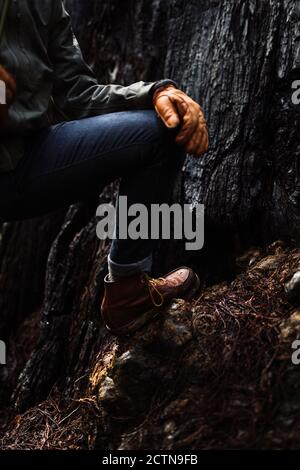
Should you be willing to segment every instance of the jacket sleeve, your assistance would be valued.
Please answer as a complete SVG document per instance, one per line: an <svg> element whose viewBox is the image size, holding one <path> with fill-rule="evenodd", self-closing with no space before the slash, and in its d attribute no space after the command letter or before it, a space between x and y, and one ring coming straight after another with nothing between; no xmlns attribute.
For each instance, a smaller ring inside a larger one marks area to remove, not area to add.
<svg viewBox="0 0 300 470"><path fill-rule="evenodd" d="M52 21L50 27L49 56L53 66L54 76L53 101L55 105L67 119L77 119L90 116L125 110L152 109L152 92L161 82L147 83L141 81L125 87L118 85L100 85L91 69L84 61L80 48L72 30L70 18L63 5L62 0L53 0L53 6Z"/></svg>

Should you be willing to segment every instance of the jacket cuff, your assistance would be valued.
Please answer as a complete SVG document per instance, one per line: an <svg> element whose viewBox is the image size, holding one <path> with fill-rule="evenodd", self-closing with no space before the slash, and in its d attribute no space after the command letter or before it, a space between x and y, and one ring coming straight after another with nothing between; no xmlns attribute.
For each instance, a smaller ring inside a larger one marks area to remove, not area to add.
<svg viewBox="0 0 300 470"><path fill-rule="evenodd" d="M149 92L150 95L153 96L155 91L160 88L165 87L169 85L173 85L175 88L179 88L176 82L170 79L163 79L154 83L150 89Z"/></svg>

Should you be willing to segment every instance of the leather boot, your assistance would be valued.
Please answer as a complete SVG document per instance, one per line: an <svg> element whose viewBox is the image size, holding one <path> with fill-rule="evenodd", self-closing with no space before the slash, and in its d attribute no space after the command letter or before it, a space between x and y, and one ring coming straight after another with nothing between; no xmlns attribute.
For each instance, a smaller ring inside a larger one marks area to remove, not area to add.
<svg viewBox="0 0 300 470"><path fill-rule="evenodd" d="M140 273L127 277L121 278L115 281L110 281L109 275L104 279L105 289L104 296L101 307L101 311L104 322L109 331L116 335L125 335L134 332L150 320L157 316L168 303L174 298L191 299L198 290L200 286L200 281L197 275L190 268L182 267L174 270L163 277L156 279L150 278L146 273Z"/></svg>

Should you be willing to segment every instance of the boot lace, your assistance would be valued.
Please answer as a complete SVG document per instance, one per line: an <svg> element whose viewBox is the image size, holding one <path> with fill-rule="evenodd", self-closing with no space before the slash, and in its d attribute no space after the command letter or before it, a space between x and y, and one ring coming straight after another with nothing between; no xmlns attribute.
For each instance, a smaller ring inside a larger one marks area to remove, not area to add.
<svg viewBox="0 0 300 470"><path fill-rule="evenodd" d="M163 305L164 301L164 297L162 293L158 289L157 285L165 285L166 283L166 279L161 277L156 279L152 278L145 273L144 272L143 278L148 287L150 297L152 302L156 307L160 307ZM156 295L159 299L158 303L155 299Z"/></svg>

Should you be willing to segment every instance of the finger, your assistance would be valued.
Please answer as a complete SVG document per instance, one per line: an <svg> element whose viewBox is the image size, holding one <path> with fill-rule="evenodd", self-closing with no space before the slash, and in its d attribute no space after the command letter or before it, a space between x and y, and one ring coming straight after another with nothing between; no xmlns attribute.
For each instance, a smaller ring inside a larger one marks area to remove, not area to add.
<svg viewBox="0 0 300 470"><path fill-rule="evenodd" d="M155 105L155 109L157 113L164 123L168 128L173 128L177 127L180 123L180 121L176 108L173 104L169 97L165 95L161 95L156 101Z"/></svg>
<svg viewBox="0 0 300 470"><path fill-rule="evenodd" d="M188 106L186 102L176 95L172 95L171 94L170 99L173 105L176 109L178 114L181 119L184 119L185 116L188 111Z"/></svg>
<svg viewBox="0 0 300 470"><path fill-rule="evenodd" d="M188 153L192 153L199 156L206 152L208 148L209 137L208 136L208 132L207 128L206 123L199 123L199 125L192 138L186 145L186 149Z"/></svg>
<svg viewBox="0 0 300 470"><path fill-rule="evenodd" d="M190 122L185 125L183 125L179 133L176 138L176 142L181 145L186 145L192 137L194 134L197 128L197 124L196 124L192 121L188 121Z"/></svg>
<svg viewBox="0 0 300 470"><path fill-rule="evenodd" d="M198 132L195 132L192 137L189 141L186 146L186 151L191 154L195 154L197 151L197 150L201 144L202 138L202 132Z"/></svg>
<svg viewBox="0 0 300 470"><path fill-rule="evenodd" d="M188 141L192 136L197 128L198 124L198 115L195 111L191 106L187 106L187 111L183 117L182 120L183 125L182 126L178 135L177 134L176 142L179 144L186 144ZM181 105L181 103L179 103L179 108Z"/></svg>
<svg viewBox="0 0 300 470"><path fill-rule="evenodd" d="M196 155L200 156L207 152L209 147L209 138L207 132L204 136L204 138L201 143L199 147L198 147L196 151Z"/></svg>
<svg viewBox="0 0 300 470"><path fill-rule="evenodd" d="M198 143L195 145L194 152L195 155L200 156L204 154L208 149L208 145L209 141L208 134L205 130L202 134L200 139Z"/></svg>
<svg viewBox="0 0 300 470"><path fill-rule="evenodd" d="M182 126L179 133L176 138L176 140L177 144L182 145L186 145L190 139L191 139L197 128L197 124L194 123L193 119L186 116L186 118L184 118Z"/></svg>

